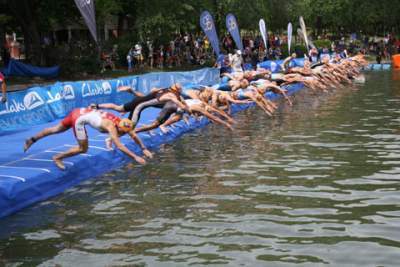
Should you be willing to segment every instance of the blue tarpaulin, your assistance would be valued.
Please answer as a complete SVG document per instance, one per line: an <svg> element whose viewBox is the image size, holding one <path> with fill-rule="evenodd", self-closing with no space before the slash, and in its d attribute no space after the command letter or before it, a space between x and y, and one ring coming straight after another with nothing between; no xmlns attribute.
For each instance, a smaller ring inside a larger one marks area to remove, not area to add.
<svg viewBox="0 0 400 267"><path fill-rule="evenodd" d="M3 69L2 68L2 72L6 77L13 76L38 77L47 78L54 78L58 76L59 74L60 68L59 66L49 67L39 67L28 64L23 63L20 61L16 61L18 60L11 59L7 67Z"/></svg>

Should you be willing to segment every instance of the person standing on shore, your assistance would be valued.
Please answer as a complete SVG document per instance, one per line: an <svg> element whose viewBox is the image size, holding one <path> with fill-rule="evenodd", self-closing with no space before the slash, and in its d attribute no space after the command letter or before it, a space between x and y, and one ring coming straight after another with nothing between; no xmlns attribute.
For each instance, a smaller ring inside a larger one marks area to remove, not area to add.
<svg viewBox="0 0 400 267"><path fill-rule="evenodd" d="M0 73L0 84L2 93L1 102L4 103L7 101L6 90L7 92L7 87L5 82L5 78L1 72Z"/></svg>

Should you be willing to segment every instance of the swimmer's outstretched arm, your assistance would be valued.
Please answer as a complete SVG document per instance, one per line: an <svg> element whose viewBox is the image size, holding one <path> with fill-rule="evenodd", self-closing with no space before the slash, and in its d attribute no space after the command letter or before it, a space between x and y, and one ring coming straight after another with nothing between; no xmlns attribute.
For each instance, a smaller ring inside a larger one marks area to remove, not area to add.
<svg viewBox="0 0 400 267"><path fill-rule="evenodd" d="M236 104L247 104L251 102L252 102L252 101L248 99L242 100L237 100L233 98L229 93L228 95L227 93L226 98L228 101L228 102Z"/></svg>
<svg viewBox="0 0 400 267"><path fill-rule="evenodd" d="M160 126L161 131L165 133L167 132L166 128L164 127L166 127L181 120L183 116L182 114L174 114L161 125Z"/></svg>
<svg viewBox="0 0 400 267"><path fill-rule="evenodd" d="M108 125L103 125L103 128L107 130L109 133L112 141L120 151L121 151L136 161L140 164L145 164L146 162L143 158L137 155L131 151L125 146L122 144L120 140L116 129L114 125L110 124L106 124Z"/></svg>
<svg viewBox="0 0 400 267"><path fill-rule="evenodd" d="M111 103L102 103L104 104L99 104L96 106L100 109L110 109L120 112L125 112L123 105L118 105Z"/></svg>
<svg viewBox="0 0 400 267"><path fill-rule="evenodd" d="M153 158L153 154L148 150L141 140L137 135L134 130L133 130L128 133L128 134L141 148L143 152L144 155L149 158Z"/></svg>

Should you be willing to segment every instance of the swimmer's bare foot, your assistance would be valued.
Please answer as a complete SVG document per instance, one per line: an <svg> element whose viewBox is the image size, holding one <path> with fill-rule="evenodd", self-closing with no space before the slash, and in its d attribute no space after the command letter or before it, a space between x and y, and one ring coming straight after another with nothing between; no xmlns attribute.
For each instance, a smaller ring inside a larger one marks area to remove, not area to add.
<svg viewBox="0 0 400 267"><path fill-rule="evenodd" d="M25 152L30 148L33 143L35 143L35 141L32 137L30 138L25 141L24 148L24 152Z"/></svg>
<svg viewBox="0 0 400 267"><path fill-rule="evenodd" d="M190 124L189 120L187 116L183 116L183 118L184 122L188 125L190 125Z"/></svg>
<svg viewBox="0 0 400 267"><path fill-rule="evenodd" d="M161 126L159 127L161 131L165 134L168 132L167 128L163 126Z"/></svg>
<svg viewBox="0 0 400 267"><path fill-rule="evenodd" d="M60 158L59 160L56 156L52 156L54 157L52 158L57 167L61 169L61 170L65 170L66 168L64 164Z"/></svg>
<svg viewBox="0 0 400 267"><path fill-rule="evenodd" d="M120 92L123 92L130 91L133 89L129 86L120 86L116 89Z"/></svg>

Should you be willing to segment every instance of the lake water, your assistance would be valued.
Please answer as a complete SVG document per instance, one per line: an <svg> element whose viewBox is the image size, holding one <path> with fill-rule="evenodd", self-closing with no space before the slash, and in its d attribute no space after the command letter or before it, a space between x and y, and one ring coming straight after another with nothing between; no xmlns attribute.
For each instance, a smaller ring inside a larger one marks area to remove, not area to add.
<svg viewBox="0 0 400 267"><path fill-rule="evenodd" d="M367 83L363 86L340 89L328 94L301 93L295 97L293 107L284 106L270 119L255 107L234 116L239 122L232 133L219 126L211 125L184 136L175 142L161 148L151 162L143 167L132 164L77 186L61 195L0 220L0 265L17 266L192 266L208 265L213 266L400 266L400 83L391 72L366 73Z"/></svg>

